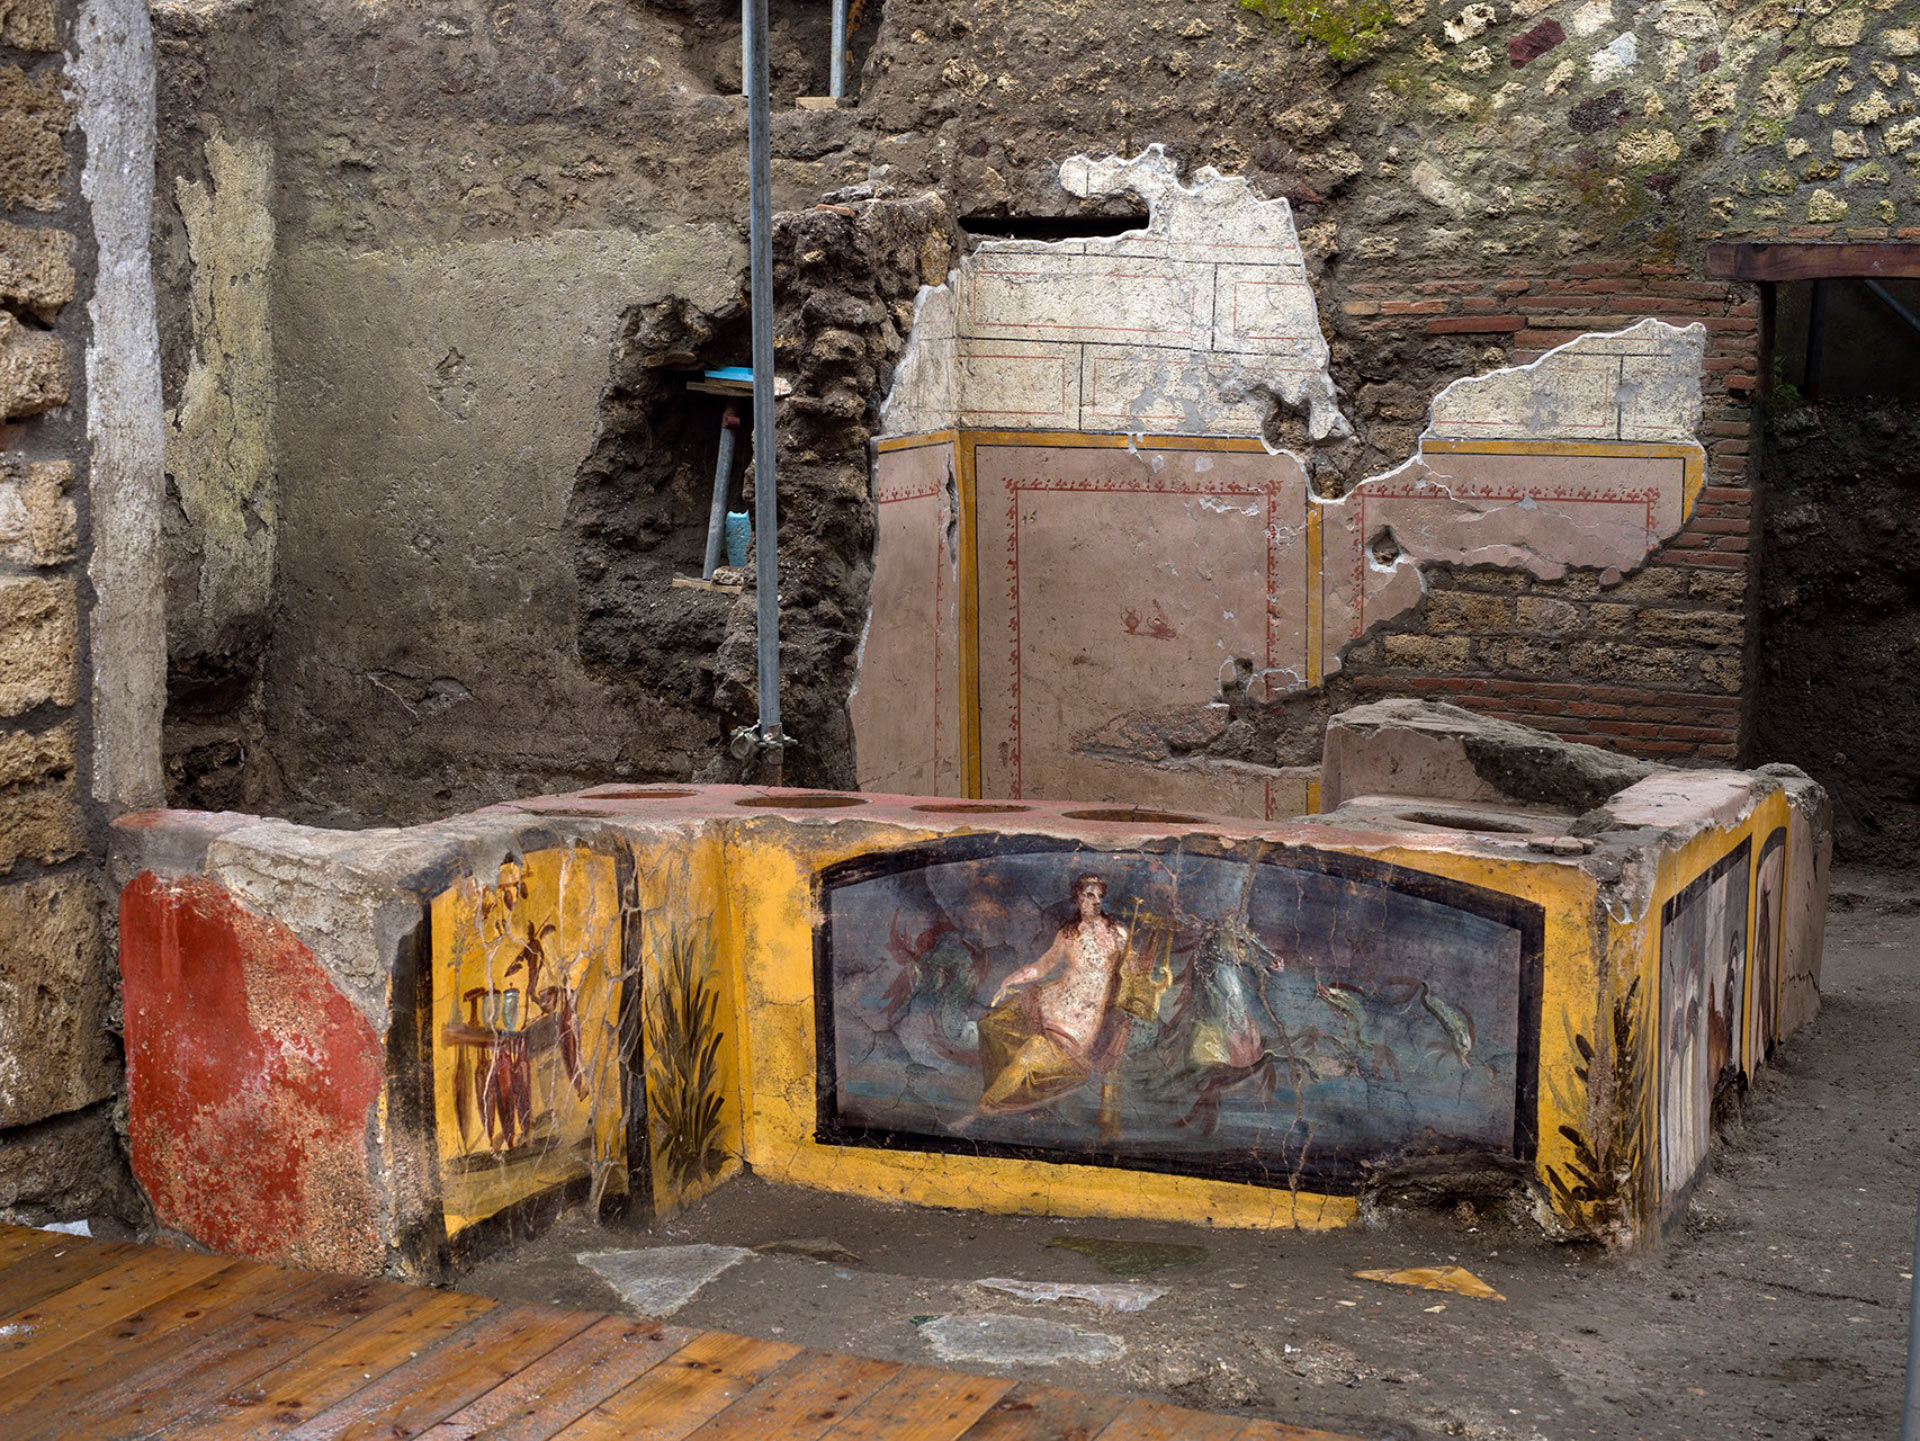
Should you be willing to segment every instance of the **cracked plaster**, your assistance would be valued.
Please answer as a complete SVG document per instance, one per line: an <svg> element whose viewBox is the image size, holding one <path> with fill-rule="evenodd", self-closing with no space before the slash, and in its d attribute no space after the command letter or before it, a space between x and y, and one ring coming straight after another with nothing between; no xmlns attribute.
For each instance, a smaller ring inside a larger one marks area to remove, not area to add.
<svg viewBox="0 0 1920 1441"><path fill-rule="evenodd" d="M1555 580L1572 567L1631 572L1684 526L1705 466L1697 440L1706 330L1648 319L1617 332L1579 335L1532 362L1454 381L1436 395L1414 456L1331 500L1312 493L1307 462L1265 440L1276 410L1304 411L1313 443L1349 436L1288 204L1258 199L1244 180L1203 168L1184 186L1161 147L1128 159L1075 157L1061 165L1061 185L1078 197L1140 195L1152 210L1146 228L1109 239L985 242L917 302L914 331L883 412L883 433L896 441L876 462L882 520L875 564L875 617L863 641L854 710L863 786L958 790L958 717L943 714L968 687L955 658L968 648L956 596L976 585L983 786L990 795L1106 795L1270 816L1306 798L1275 771L1254 780L1106 755L1099 739L1148 705L1205 705L1239 672L1264 700L1317 688L1354 642L1420 602L1427 565L1488 566ZM954 546L953 445L942 432L972 438L973 558Z"/></svg>

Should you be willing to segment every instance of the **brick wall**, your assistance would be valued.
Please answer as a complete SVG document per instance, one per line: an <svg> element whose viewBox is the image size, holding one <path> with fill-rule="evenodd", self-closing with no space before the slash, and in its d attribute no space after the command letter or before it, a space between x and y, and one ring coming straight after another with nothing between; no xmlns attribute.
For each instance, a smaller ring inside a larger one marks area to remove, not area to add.
<svg viewBox="0 0 1920 1441"><path fill-rule="evenodd" d="M1758 302L1747 288L1690 279L1682 266L1623 262L1576 263L1553 273L1496 278L1351 282L1330 326L1350 350L1382 345L1400 354L1447 339L1481 346L1480 365L1526 363L1585 332L1619 329L1651 316L1679 325L1700 322L1708 332L1700 437L1708 453L1705 486L1687 528L1631 576L1577 571L1554 583L1498 571L1429 571L1430 593L1420 607L1349 650L1344 663L1356 700L1407 694L1444 700L1631 753L1674 760L1735 761L1744 742L1750 647L1746 612L1753 499L1747 474L1752 410L1759 365Z"/></svg>
<svg viewBox="0 0 1920 1441"><path fill-rule="evenodd" d="M106 939L98 816L86 796L91 740L85 613L89 600L84 394L87 278L92 246L78 187L80 145L62 52L73 18L53 0L22 0L0 12L0 1218L28 1220L126 1210L110 1107L119 1083L117 1049L108 1032L113 963Z"/></svg>

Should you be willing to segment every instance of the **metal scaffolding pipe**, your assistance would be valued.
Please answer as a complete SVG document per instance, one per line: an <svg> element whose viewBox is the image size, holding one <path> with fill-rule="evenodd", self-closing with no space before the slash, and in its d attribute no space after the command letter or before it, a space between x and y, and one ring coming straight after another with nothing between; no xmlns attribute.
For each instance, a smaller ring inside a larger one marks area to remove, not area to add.
<svg viewBox="0 0 1920 1441"><path fill-rule="evenodd" d="M728 493L735 450L735 435L739 422L737 402L727 400L719 440L712 495L709 526L702 579L711 581L723 555Z"/></svg>
<svg viewBox="0 0 1920 1441"><path fill-rule="evenodd" d="M750 230L751 348L753 374L753 451L755 482L758 719L758 743L777 769L784 740L781 727L778 593L778 531L775 465L773 295L770 188L770 120L768 56L768 0L743 0L748 123Z"/></svg>
<svg viewBox="0 0 1920 1441"><path fill-rule="evenodd" d="M848 0L833 0L832 11L832 47L830 79L830 97L837 101L844 97L847 41Z"/></svg>

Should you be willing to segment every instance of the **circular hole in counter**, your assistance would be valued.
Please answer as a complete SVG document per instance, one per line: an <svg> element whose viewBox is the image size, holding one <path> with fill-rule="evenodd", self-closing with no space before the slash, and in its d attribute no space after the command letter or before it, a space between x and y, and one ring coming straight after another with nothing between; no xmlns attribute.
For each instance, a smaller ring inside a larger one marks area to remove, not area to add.
<svg viewBox="0 0 1920 1441"><path fill-rule="evenodd" d="M601 789L581 794L580 799L591 801L670 799L682 799L697 796L699 792L689 789L660 789L624 788L620 789Z"/></svg>
<svg viewBox="0 0 1920 1441"><path fill-rule="evenodd" d="M734 803L737 807L780 809L824 809L867 805L865 798L835 793L805 793L785 796L763 796L738 799Z"/></svg>
<svg viewBox="0 0 1920 1441"><path fill-rule="evenodd" d="M1435 812L1415 811L1398 813L1398 818L1409 822L1461 831L1521 835L1539 834L1537 827L1476 816L1466 816Z"/></svg>
<svg viewBox="0 0 1920 1441"><path fill-rule="evenodd" d="M1188 815L1135 808L1106 809L1066 811L1062 818L1069 820L1132 824L1204 824L1201 818Z"/></svg>
<svg viewBox="0 0 1920 1441"><path fill-rule="evenodd" d="M985 815L1024 813L1029 812L1032 808L1024 805L958 802L918 804L911 807L913 811L932 814Z"/></svg>

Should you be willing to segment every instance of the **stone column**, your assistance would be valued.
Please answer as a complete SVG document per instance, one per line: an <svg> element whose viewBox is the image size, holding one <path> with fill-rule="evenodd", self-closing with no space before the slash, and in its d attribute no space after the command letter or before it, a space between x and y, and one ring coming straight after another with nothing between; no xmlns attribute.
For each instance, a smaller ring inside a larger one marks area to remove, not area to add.
<svg viewBox="0 0 1920 1441"><path fill-rule="evenodd" d="M146 236L151 210L153 72L145 6L132 0L22 0L0 11L0 1219L27 1221L134 1213L111 1114L120 1079L104 823L116 812L157 802L164 651L151 548L137 537L157 528L161 492L159 399Z"/></svg>

